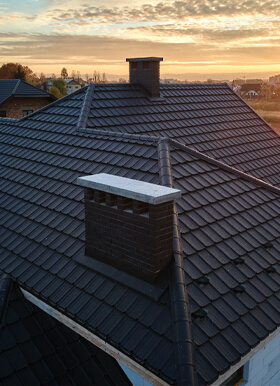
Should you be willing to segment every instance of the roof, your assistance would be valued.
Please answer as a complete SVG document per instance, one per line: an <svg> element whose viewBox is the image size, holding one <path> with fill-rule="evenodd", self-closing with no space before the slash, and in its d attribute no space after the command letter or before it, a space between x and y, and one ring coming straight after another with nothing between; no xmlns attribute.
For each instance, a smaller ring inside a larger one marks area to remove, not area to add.
<svg viewBox="0 0 280 386"><path fill-rule="evenodd" d="M107 173L162 185L168 184L161 171L163 159L169 160L169 176L174 188L182 190L182 197L175 202L181 239L182 259L175 262L177 267L181 270L187 291L185 299L190 317L194 358L199 384L211 384L280 325L279 305L280 189L272 186L184 145L184 140L197 135L202 139L206 128L213 130L212 136L205 136L210 146L203 151L219 154L220 145L214 139L214 123L204 124L198 117L195 135L193 120L182 117L182 124L192 123L175 141L162 134L179 134L175 128L172 132L172 119L177 124L172 108L200 111L209 114L217 109L221 113L213 116L228 120L232 110L232 122L237 122L247 130L251 120L271 139L275 152L280 137L225 85L186 87L184 93L181 87L165 87L165 102L151 102L139 86L95 85L78 91L19 121L16 127L1 126L1 222L0 269L8 274L23 288L92 332L168 383L179 383L176 365L180 349L177 344L181 338L175 313L176 302L175 279L167 280L156 298L125 284L103 272L85 267L77 262L84 254L84 223L83 190L75 184L77 177L99 173ZM248 141L253 150L246 153L250 173L255 174L259 158L253 146L258 144L248 132L247 136L240 134L240 140ZM230 141L227 155L228 159L244 153ZM225 141L224 136L232 136L234 130L230 127L215 134ZM225 100L239 106L237 112L234 107L228 109L217 106ZM135 131L141 127L147 135L125 134L119 131ZM166 128L155 131L160 118ZM245 168L246 163L243 158L236 166ZM144 127L155 128L148 134ZM176 108L176 100L184 104ZM172 95L168 104L168 90ZM201 143L193 141L199 147Z"/></svg>
<svg viewBox="0 0 280 386"><path fill-rule="evenodd" d="M249 84L245 83L247 84L242 84L241 89L240 91L243 92L241 91L247 92L253 90L257 92L261 91L261 85L259 84Z"/></svg>
<svg viewBox="0 0 280 386"><path fill-rule="evenodd" d="M26 300L17 285L10 279L2 275L0 283L2 293L6 295L0 301L6 303L0 305L5 307L5 312L1 319L0 338L1 342L0 357L1 363L0 382L4 384L23 385L55 384L66 385L117 385L130 385L130 382L116 361L107 354L43 311Z"/></svg>
<svg viewBox="0 0 280 386"><path fill-rule="evenodd" d="M18 121L18 119L11 118L1 117L0 118L0 124L11 125L16 124Z"/></svg>
<svg viewBox="0 0 280 386"><path fill-rule="evenodd" d="M80 85L79 84L79 83L75 81L76 80L69 78L71 79L64 79L67 84L71 83L76 84Z"/></svg>
<svg viewBox="0 0 280 386"><path fill-rule="evenodd" d="M51 100L56 100L57 98L47 92L29 84L21 80L15 79L0 79L0 106L12 97L45 97L53 99Z"/></svg>
<svg viewBox="0 0 280 386"><path fill-rule="evenodd" d="M155 101L151 101L142 87L130 84L106 84L89 85L58 101L37 113L21 120L23 127L30 127L47 128L52 125L63 127L67 125L75 130L83 106L88 104L88 114L86 120L87 129L93 128L98 130L165 137L171 138L211 157L272 184L280 187L280 136L261 118L226 84L169 84L160 86L162 99ZM93 90L91 96L86 98L88 88Z"/></svg>

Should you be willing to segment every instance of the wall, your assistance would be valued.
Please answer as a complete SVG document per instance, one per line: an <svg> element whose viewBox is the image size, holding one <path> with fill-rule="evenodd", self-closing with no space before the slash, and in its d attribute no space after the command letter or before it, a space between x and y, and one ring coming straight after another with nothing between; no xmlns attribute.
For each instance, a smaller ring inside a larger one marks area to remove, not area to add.
<svg viewBox="0 0 280 386"><path fill-rule="evenodd" d="M36 98L32 97L22 98L24 97L19 97L17 98L13 98L5 103L4 104L0 109L1 110L6 110L6 117L9 118L19 119L23 117L23 110L33 110L33 112L45 106L52 102L53 101L48 98L43 97Z"/></svg>
<svg viewBox="0 0 280 386"><path fill-rule="evenodd" d="M126 366L122 364L122 363L118 361L118 363L121 367L133 385L134 386L153 386L152 384L130 369Z"/></svg>
<svg viewBox="0 0 280 386"><path fill-rule="evenodd" d="M274 339L249 360L247 364L245 364L244 378L244 382L242 382L242 386L280 386L280 333Z"/></svg>

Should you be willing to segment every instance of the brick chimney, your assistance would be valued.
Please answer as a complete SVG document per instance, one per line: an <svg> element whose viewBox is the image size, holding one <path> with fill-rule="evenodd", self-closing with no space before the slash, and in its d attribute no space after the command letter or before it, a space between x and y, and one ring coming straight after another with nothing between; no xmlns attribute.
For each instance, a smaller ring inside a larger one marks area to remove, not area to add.
<svg viewBox="0 0 280 386"><path fill-rule="evenodd" d="M130 83L137 84L141 84L148 92L152 98L160 98L160 61L163 61L163 58L155 57L148 57L146 58L134 58L126 59L127 62L129 62L129 77Z"/></svg>
<svg viewBox="0 0 280 386"><path fill-rule="evenodd" d="M84 187L85 197L85 225L86 235L85 254L149 282L154 282L173 259L173 201L181 195L180 190L106 174L99 174L77 178L77 183Z"/></svg>

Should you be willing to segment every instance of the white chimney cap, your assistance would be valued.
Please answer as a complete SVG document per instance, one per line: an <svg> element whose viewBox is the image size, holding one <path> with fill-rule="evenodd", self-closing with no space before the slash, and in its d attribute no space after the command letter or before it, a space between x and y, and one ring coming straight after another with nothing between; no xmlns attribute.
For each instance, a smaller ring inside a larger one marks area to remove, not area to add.
<svg viewBox="0 0 280 386"><path fill-rule="evenodd" d="M78 185L97 190L140 201L155 205L166 202L170 202L182 196L180 190L145 182L103 173L99 174L81 177L76 180Z"/></svg>

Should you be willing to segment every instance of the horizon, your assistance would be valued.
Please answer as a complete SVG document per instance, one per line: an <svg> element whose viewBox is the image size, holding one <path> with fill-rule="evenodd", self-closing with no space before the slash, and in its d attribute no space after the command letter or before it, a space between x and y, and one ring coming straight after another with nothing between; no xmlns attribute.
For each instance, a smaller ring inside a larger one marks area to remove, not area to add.
<svg viewBox="0 0 280 386"><path fill-rule="evenodd" d="M69 76L73 70L91 76L94 70L114 76L128 76L128 67L126 57L158 56L165 58L161 65L161 77L171 73L174 77L196 73L198 77L216 75L227 79L228 74L240 74L241 77L252 78L254 73L268 73L267 77L280 73L279 55L279 43L280 39L279 24L280 14L279 9L280 1L267 0L241 3L236 0L212 1L198 0L194 3L189 0L160 2L156 0L145 1L137 0L132 4L126 0L118 1L108 0L106 8L100 0L96 0L88 4L83 0L28 0L24 2L11 0L0 2L0 65L11 62L29 66L35 73L60 74L62 68L66 66Z"/></svg>

